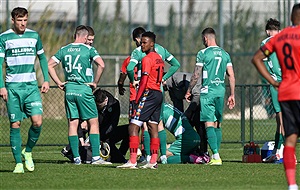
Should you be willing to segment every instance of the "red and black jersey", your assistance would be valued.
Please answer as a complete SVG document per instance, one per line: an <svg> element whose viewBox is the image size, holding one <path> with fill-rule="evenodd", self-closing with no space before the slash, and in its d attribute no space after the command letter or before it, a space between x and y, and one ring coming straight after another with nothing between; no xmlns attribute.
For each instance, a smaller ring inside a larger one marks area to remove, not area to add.
<svg viewBox="0 0 300 190"><path fill-rule="evenodd" d="M142 75L148 75L148 79L146 87L146 89L150 89L154 90L161 91L160 87L163 75L164 69L164 62L159 54L155 52L151 52L145 56L142 60Z"/></svg>
<svg viewBox="0 0 300 190"><path fill-rule="evenodd" d="M300 100L300 26L292 26L286 28L269 40L265 45L260 48L266 56L272 55L270 53L276 52L281 67L282 75L282 81L280 84L278 92L278 100L281 101L296 100Z"/></svg>

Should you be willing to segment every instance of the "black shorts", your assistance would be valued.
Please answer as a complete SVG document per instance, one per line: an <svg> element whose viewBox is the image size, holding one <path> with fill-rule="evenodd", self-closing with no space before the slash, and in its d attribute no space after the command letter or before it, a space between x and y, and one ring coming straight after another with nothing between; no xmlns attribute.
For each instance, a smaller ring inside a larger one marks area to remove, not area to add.
<svg viewBox="0 0 300 190"><path fill-rule="evenodd" d="M285 136L287 137L293 134L297 134L299 138L300 134L300 100L295 100L293 101L286 101L280 102L281 109L282 113L283 124L285 132Z"/></svg>
<svg viewBox="0 0 300 190"><path fill-rule="evenodd" d="M158 123L160 118L161 107L163 98L162 93L162 92L155 90L154 90L148 89L150 90L145 90L143 94L139 100L138 104L135 104L134 107L135 108L131 119L133 119L131 121L135 120L139 121L146 122Z"/></svg>
<svg viewBox="0 0 300 190"><path fill-rule="evenodd" d="M129 103L129 114L128 112L129 120L130 120L132 116L134 108L135 102L135 100L131 101Z"/></svg>

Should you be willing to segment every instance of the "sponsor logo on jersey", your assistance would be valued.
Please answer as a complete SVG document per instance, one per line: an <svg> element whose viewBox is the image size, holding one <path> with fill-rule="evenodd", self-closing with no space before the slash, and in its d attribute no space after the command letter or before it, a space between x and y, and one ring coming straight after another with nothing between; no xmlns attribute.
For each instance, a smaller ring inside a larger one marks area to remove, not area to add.
<svg viewBox="0 0 300 190"><path fill-rule="evenodd" d="M223 84L225 82L219 79L221 78L215 78L215 80L211 80L212 85L213 84L216 84L218 87L219 84Z"/></svg>
<svg viewBox="0 0 300 190"><path fill-rule="evenodd" d="M67 92L66 95L69 96L78 96L82 97L82 94L77 93L73 92Z"/></svg>
<svg viewBox="0 0 300 190"><path fill-rule="evenodd" d="M12 49L12 54L34 54L34 49L31 47L25 47L27 48L23 47L25 48L20 48Z"/></svg>
<svg viewBox="0 0 300 190"><path fill-rule="evenodd" d="M81 80L81 77L79 76L74 75L76 74L70 74L72 75L68 76L68 80L71 81L76 81Z"/></svg>
<svg viewBox="0 0 300 190"><path fill-rule="evenodd" d="M42 106L42 103L40 102L32 102L31 105L33 107Z"/></svg>

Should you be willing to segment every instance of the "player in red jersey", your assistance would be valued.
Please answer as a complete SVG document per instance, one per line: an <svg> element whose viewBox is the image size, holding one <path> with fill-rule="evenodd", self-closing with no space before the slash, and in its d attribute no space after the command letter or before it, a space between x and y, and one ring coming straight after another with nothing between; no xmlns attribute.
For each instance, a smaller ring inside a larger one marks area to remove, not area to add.
<svg viewBox="0 0 300 190"><path fill-rule="evenodd" d="M295 4L292 10L291 19L293 26L288 27L271 39L255 53L252 59L253 63L261 74L271 84L278 89L278 100L281 106L286 139L285 140L285 145L283 155L284 165L287 182L289 186L289 190L298 190L298 187L296 183L296 160L295 151L297 140L300 135L300 4ZM282 81L280 84L274 80L268 72L262 60L267 56L274 52L276 52L281 67L282 75Z"/></svg>
<svg viewBox="0 0 300 190"><path fill-rule="evenodd" d="M117 167L120 168L127 168L136 169L137 163L137 151L139 144L139 139L138 135L139 129L142 126L143 122L147 122L151 138L150 145L151 157L150 162L141 167L155 169L157 166L157 162L159 144L158 131L158 124L160 117L161 106L163 98L162 93L160 87L162 79L164 68L164 61L162 60L160 55L155 52L154 47L156 37L154 33L150 32L146 32L142 34L141 50L147 54L142 60L141 78L135 102L135 108L130 122L129 129L130 143L129 141L130 151L130 160L125 164Z"/></svg>
<svg viewBox="0 0 300 190"><path fill-rule="evenodd" d="M118 82L118 87L119 93L120 95L124 95L125 92L124 83L125 80L127 75L127 71L126 69L128 65L130 62L130 56L128 56L123 62L121 67L120 74ZM133 106L133 102L135 101L136 97L136 90L132 83L130 83L129 90L130 88L129 107L129 118L131 118ZM137 67L135 67L134 72L134 80L136 81L140 80L138 78L137 69L138 71Z"/></svg>

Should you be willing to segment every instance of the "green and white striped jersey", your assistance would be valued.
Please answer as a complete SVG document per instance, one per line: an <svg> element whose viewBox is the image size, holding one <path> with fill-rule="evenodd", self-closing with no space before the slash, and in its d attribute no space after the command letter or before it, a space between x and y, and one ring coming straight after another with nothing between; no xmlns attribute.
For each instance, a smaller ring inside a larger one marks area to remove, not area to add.
<svg viewBox="0 0 300 190"><path fill-rule="evenodd" d="M163 103L162 106L161 118L163 122L165 128L176 137L182 134L186 131L194 130L192 126L189 124L188 120L184 114L183 116L183 113L173 106L169 104Z"/></svg>
<svg viewBox="0 0 300 190"><path fill-rule="evenodd" d="M281 68L275 51L271 55L263 60L266 67L269 73L271 74L272 78L276 81L281 82L282 80ZM272 37L269 37L262 41L261 46L262 46L268 42Z"/></svg>
<svg viewBox="0 0 300 190"><path fill-rule="evenodd" d="M16 34L11 28L0 35L0 57L5 57L6 65L6 80L5 78L7 88L25 88L31 85L37 86L36 74L34 66L36 55L40 55L44 53L44 52L41 40L37 32L27 28L23 34Z"/></svg>
<svg viewBox="0 0 300 190"><path fill-rule="evenodd" d="M230 55L224 50L221 48L217 46L211 46L206 48L199 51L196 58L196 64L197 66L201 66L203 67L202 72L202 86L200 90L201 97L209 96L212 97L223 97L225 94L225 79L227 66L232 66Z"/></svg>
<svg viewBox="0 0 300 190"><path fill-rule="evenodd" d="M65 75L65 79L68 83L68 85L71 84L80 84L89 83L93 81L93 71L91 65L94 62L90 60L94 60L100 56L96 49L93 47L86 45L82 43L71 43L61 48L52 58L55 62L59 64L61 61L64 71Z"/></svg>

